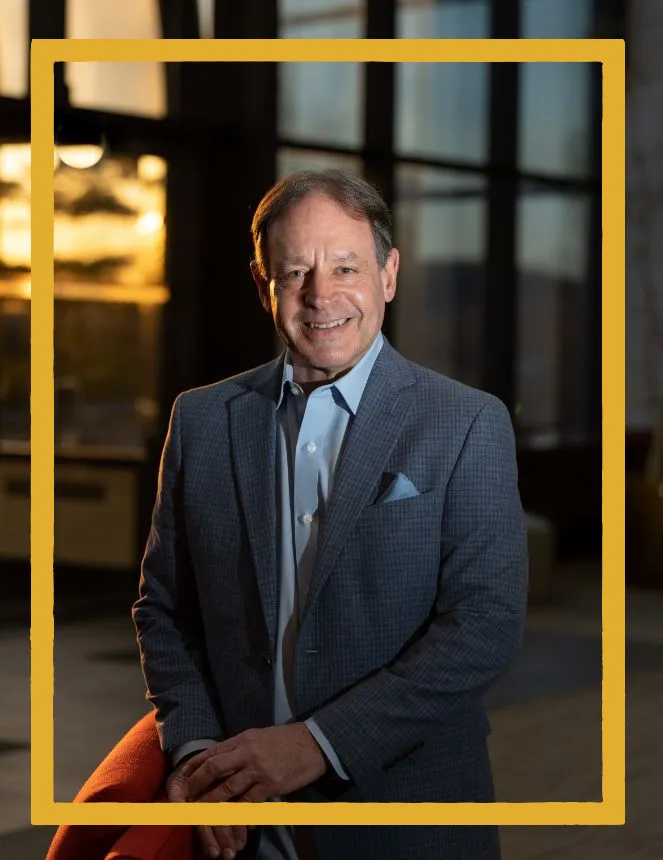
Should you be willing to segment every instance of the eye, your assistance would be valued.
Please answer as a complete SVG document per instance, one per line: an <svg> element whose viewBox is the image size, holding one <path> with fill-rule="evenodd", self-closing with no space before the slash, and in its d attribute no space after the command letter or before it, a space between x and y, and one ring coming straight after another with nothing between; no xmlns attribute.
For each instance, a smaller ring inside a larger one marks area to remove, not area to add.
<svg viewBox="0 0 663 860"><path fill-rule="evenodd" d="M304 270L298 269L297 270L293 270L287 273L287 278L292 280L293 279L297 279L303 277L304 274Z"/></svg>
<svg viewBox="0 0 663 860"><path fill-rule="evenodd" d="M338 272L343 275L353 274L356 270L350 267L344 266L337 268Z"/></svg>

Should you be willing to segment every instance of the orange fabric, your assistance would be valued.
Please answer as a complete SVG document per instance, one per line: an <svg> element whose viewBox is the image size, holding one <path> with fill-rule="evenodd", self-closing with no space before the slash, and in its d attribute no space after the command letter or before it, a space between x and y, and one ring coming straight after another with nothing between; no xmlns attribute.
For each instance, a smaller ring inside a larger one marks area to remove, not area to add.
<svg viewBox="0 0 663 860"><path fill-rule="evenodd" d="M134 825L126 830L107 854L104 860L193 860L192 828L188 827L169 825L150 826L146 825Z"/></svg>
<svg viewBox="0 0 663 860"><path fill-rule="evenodd" d="M157 825L153 826L92 825L62 825L56 833L45 860L192 860L192 829L187 826ZM166 762L160 747L153 713L149 713L135 724L112 750L86 782L73 801L77 803L100 802L152 802L157 799L164 800L162 790L166 775Z"/></svg>

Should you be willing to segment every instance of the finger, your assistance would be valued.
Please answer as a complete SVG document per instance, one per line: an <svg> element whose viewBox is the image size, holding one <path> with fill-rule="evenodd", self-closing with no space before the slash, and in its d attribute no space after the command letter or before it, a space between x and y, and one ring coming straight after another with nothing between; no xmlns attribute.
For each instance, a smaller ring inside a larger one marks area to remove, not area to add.
<svg viewBox="0 0 663 860"><path fill-rule="evenodd" d="M186 759L181 766L182 773L187 777L201 766L205 762L210 758L220 753L225 753L234 750L237 746L236 738L232 738L202 750Z"/></svg>
<svg viewBox="0 0 663 860"><path fill-rule="evenodd" d="M213 784L229 776L235 772L243 770L247 763L243 750L235 749L209 757L195 770L187 775L187 796L192 799L197 798L210 789Z"/></svg>
<svg viewBox="0 0 663 860"><path fill-rule="evenodd" d="M222 860L233 860L237 852L236 840L234 832L234 827L230 826L215 826L212 828L220 850Z"/></svg>
<svg viewBox="0 0 663 860"><path fill-rule="evenodd" d="M231 775L195 800L198 802L206 802L211 803L226 802L244 795L255 783L255 777L247 768Z"/></svg>
<svg viewBox="0 0 663 860"><path fill-rule="evenodd" d="M197 833L203 850L206 856L212 858L216 858L221 856L221 849L219 845L215 834L211 826L197 826Z"/></svg>
<svg viewBox="0 0 663 860"><path fill-rule="evenodd" d="M246 826L233 826L232 828L235 841L235 847L238 852L244 849L246 845L247 841L247 830Z"/></svg>

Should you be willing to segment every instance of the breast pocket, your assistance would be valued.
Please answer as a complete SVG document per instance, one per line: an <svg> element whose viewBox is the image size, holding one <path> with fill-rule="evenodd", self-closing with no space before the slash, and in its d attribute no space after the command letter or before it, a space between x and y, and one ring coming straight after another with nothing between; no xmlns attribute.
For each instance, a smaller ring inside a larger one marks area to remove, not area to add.
<svg viewBox="0 0 663 860"><path fill-rule="evenodd" d="M369 505L365 507L357 522L355 537L361 546L365 561L372 553L376 559L388 556L401 559L403 563L416 564L425 560L429 563L438 560L441 540L441 525L444 503L444 493L438 489L412 497Z"/></svg>

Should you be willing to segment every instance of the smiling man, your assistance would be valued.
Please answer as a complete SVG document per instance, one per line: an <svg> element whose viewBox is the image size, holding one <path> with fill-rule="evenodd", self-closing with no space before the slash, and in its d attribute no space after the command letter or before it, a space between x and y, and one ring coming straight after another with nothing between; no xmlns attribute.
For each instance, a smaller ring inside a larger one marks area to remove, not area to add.
<svg viewBox="0 0 663 860"><path fill-rule="evenodd" d="M392 245L389 213L378 191L362 180L338 171L294 173L268 191L254 215L252 275L286 349L275 362L177 397L163 454L158 492L134 614L149 698L155 706L162 745L174 768L167 788L171 801L492 802L494 798L482 696L512 662L521 645L527 588L526 535L518 492L513 433L508 412L498 399L407 361L381 335L385 306L395 296L400 255ZM199 827L200 841L208 856L294 860L389 857L446 860L495 860L500 857L497 830L491 827L315 827L307 828Z"/></svg>

